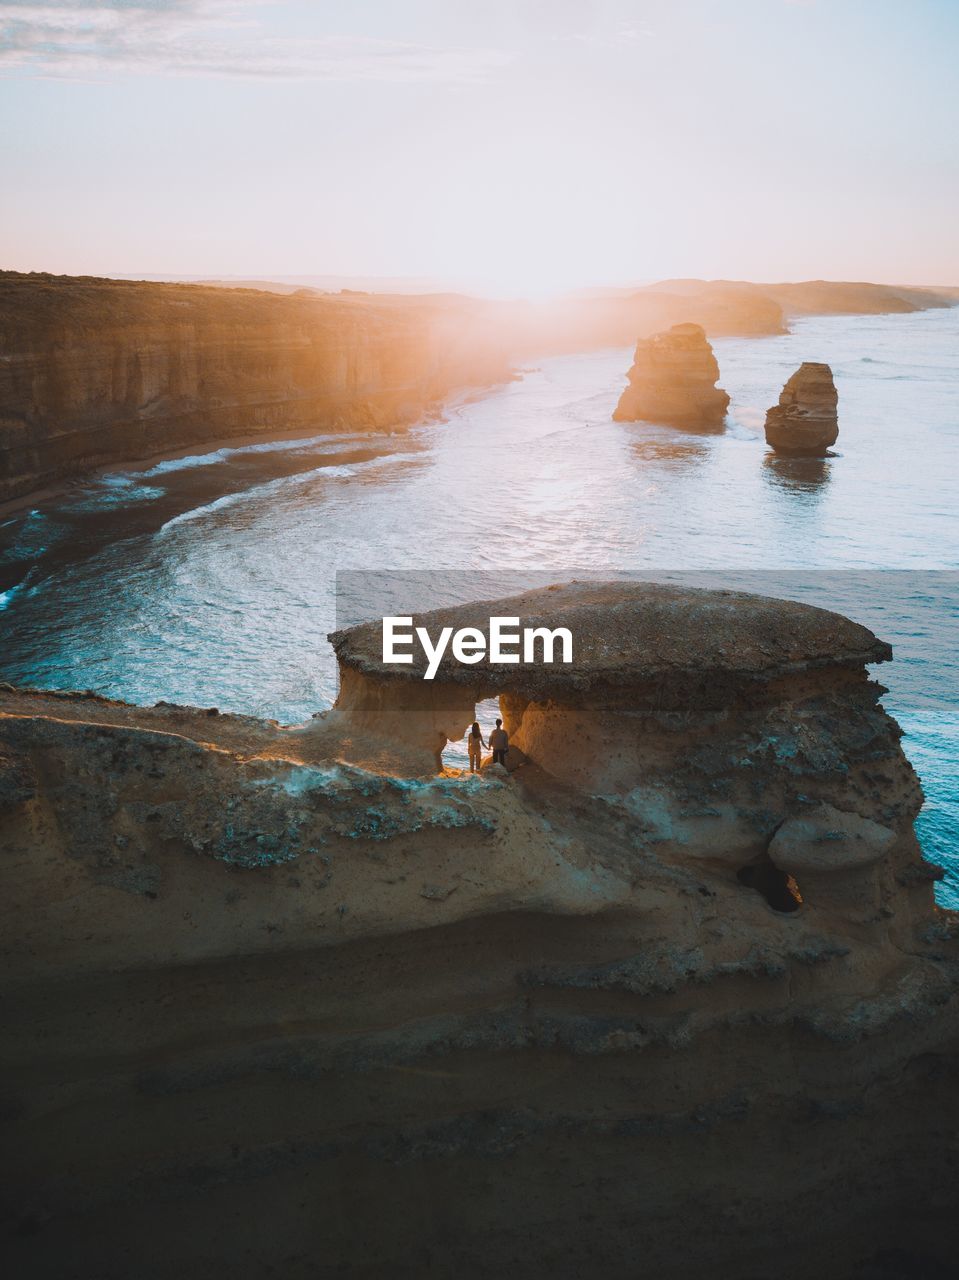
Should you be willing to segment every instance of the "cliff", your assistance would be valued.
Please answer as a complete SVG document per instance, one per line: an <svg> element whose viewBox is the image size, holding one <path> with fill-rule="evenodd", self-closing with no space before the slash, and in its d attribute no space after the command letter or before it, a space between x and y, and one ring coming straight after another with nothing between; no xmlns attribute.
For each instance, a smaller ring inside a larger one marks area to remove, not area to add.
<svg viewBox="0 0 959 1280"><path fill-rule="evenodd" d="M889 649L866 629L825 610L738 594L624 584L576 584L416 618L430 630L505 614L574 631L576 667L443 666L429 687L419 666L385 668L372 625L333 636L344 684L336 708L299 729L182 707L136 708L87 696L0 691L0 908L4 1045L0 1072L3 1250L14 1272L32 1277L401 1276L629 1276L688 1277L945 1275L953 1250L959 947L954 917L937 911L912 825L922 793L865 665L889 659ZM528 763L509 777L432 770L438 739L460 734L477 698L494 694Z"/></svg>
<svg viewBox="0 0 959 1280"><path fill-rule="evenodd" d="M716 385L719 375L718 364L703 329L698 325L687 323L675 325L667 331L639 341L635 349L634 362L628 373L629 386L622 393L612 417L617 421L646 421L690 428L716 429L722 426L729 403L729 395Z"/></svg>
<svg viewBox="0 0 959 1280"><path fill-rule="evenodd" d="M767 443L780 453L802 456L824 457L838 437L838 395L830 366L824 363L805 362L785 383L777 405L766 411L765 436Z"/></svg>
<svg viewBox="0 0 959 1280"><path fill-rule="evenodd" d="M468 300L455 307L425 300L404 306L369 299L283 296L249 290L0 273L0 502L99 465L135 460L233 436L292 433L302 429L391 430L423 418L456 388L493 382L510 376L506 351L487 327L480 335Z"/></svg>
<svg viewBox="0 0 959 1280"><path fill-rule="evenodd" d="M125 463L240 436L281 437L309 430L393 431L435 413L452 392L508 379L515 362L551 355L633 343L681 322L697 323L711 336L754 336L786 332L784 314L896 310L953 305L956 291L822 282L772 286L722 281L668 281L642 289L591 291L553 303L493 302L452 295L325 294L292 286L249 281L250 287L214 287L0 272L0 503L73 478L97 466Z"/></svg>
<svg viewBox="0 0 959 1280"><path fill-rule="evenodd" d="M604 290L583 293L559 301L539 304L497 304L501 309L500 320L517 352L524 357L633 345L639 337L646 337L680 323L691 322L700 325L711 336L769 336L787 332L781 305L759 291L705 284L694 295L657 286L634 290Z"/></svg>
<svg viewBox="0 0 959 1280"><path fill-rule="evenodd" d="M733 297L738 293L744 304L749 297L761 297L780 306L786 318L812 315L907 314L923 310L946 308L959 303L959 289L940 286L904 286L872 283L818 280L796 282L764 283L718 280L672 279L651 286L652 290L698 298L713 291Z"/></svg>

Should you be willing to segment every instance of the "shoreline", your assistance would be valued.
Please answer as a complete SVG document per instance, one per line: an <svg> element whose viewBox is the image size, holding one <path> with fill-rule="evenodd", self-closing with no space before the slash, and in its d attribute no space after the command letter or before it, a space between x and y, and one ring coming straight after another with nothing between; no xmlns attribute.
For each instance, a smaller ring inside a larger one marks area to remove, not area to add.
<svg viewBox="0 0 959 1280"><path fill-rule="evenodd" d="M409 434L419 427L446 421L457 406L473 403L523 377L526 370L513 368L509 377L496 382L471 385L453 392L432 407L425 405L423 415L412 422L389 429L371 430L348 430L324 429L323 424L286 429L276 433L266 432L218 437L170 450L160 450L128 461L96 464L61 482L44 486L20 496L0 501L0 522L42 502L60 498L74 489L103 476L145 470L157 464L191 456L204 456L226 449L241 449L260 444L282 445L320 436L349 437L367 441L388 439Z"/></svg>
<svg viewBox="0 0 959 1280"><path fill-rule="evenodd" d="M573 352L557 352L512 366L508 376L493 382L468 385L453 391L436 404L432 413L427 405L422 416L415 421L389 430L324 431L322 423L279 431L227 435L168 450L160 450L122 462L99 463L57 483L48 484L19 496L0 500L0 523L41 502L57 499L97 477L144 469L152 465L194 455L200 456L223 449L243 448L258 444L278 444L312 438L319 435L350 435L363 440L388 439L393 436L405 435L418 427L445 420L457 406L473 403L539 369L542 360L592 354L597 350L613 350L619 347L602 347ZM795 321L840 316L847 318L856 316L895 315L900 313L847 312L811 312L807 314L788 316L784 334L792 333ZM751 342L784 335L780 334L757 333L753 335L719 335L717 340L727 337L748 337ZM946 305L943 310L959 307L958 301ZM907 311L903 316L917 314Z"/></svg>
<svg viewBox="0 0 959 1280"><path fill-rule="evenodd" d="M0 521L40 502L61 497L72 490L100 477L147 469L151 466L181 458L211 454L224 449L239 449L262 443L279 445L287 442L292 445L298 441L326 434L317 425L282 432L276 435L265 433L219 437L203 442L168 451L161 450L125 463L116 462L99 464L57 484L46 486L16 498L10 498L0 502ZM398 431L367 431L345 432L329 431L330 437L352 435L360 439L378 439L406 433Z"/></svg>

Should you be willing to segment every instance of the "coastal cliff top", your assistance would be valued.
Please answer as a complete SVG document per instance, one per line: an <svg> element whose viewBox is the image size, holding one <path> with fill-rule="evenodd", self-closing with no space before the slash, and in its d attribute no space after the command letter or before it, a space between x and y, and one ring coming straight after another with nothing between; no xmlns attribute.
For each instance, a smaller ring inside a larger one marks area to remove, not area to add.
<svg viewBox="0 0 959 1280"><path fill-rule="evenodd" d="M501 599L445 608L414 616L413 626L426 627L434 641L442 627L475 627L488 637L490 616L520 617L520 627L567 627L573 635L573 664L493 665L486 656L472 667L457 662L447 649L435 678L467 685L488 684L530 692L574 690L599 681L624 686L665 674L696 675L714 671L762 677L813 667L838 665L857 666L891 659L892 649L865 627L831 611L800 603L727 590L696 589L648 582L573 582ZM422 679L428 664L421 645L413 643L411 665L385 664L382 659L382 625L379 620L334 633L329 637L341 666L383 678L408 681Z"/></svg>
<svg viewBox="0 0 959 1280"><path fill-rule="evenodd" d="M376 323L393 329L440 314L452 304L447 300L424 296L396 299L383 295L326 294L306 289L283 294L245 287L222 287L214 284L61 276L51 274L0 271L0 334L6 349L17 350L56 329L79 343L110 329L134 324L187 325L203 322L225 325L290 325L336 329L351 322ZM479 305L467 298L457 300L462 311L475 310Z"/></svg>

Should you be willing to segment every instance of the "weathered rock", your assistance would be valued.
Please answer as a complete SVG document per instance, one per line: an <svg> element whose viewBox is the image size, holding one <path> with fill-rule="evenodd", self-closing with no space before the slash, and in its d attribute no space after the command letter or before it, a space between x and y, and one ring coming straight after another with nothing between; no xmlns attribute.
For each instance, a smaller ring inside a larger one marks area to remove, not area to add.
<svg viewBox="0 0 959 1280"><path fill-rule="evenodd" d="M384 668L370 627L334 636L345 691L340 707L299 732L255 719L174 706L135 708L100 698L0 691L0 973L4 1050L0 1056L1 1246L14 1275L258 1280L265 1275L463 1276L635 1277L640 1240L644 1272L659 1277L864 1276L874 1255L921 1245L925 1261L902 1272L941 1275L954 1250L954 1136L959 1126L959 929L933 906L931 877L912 830L920 788L865 665L891 656L867 628L807 606L734 594L615 584L581 584L420 616L417 624L481 625L495 612L571 626L580 668L444 667L427 694L417 666ZM446 719L501 688L503 721L528 763L513 774L407 777L411 749L428 765Z"/></svg>
<svg viewBox="0 0 959 1280"><path fill-rule="evenodd" d="M861 885L863 900L875 898L877 861L884 881L901 871L893 845L910 864L916 847L910 826L921 794L908 765L884 798L869 768L874 756L903 760L896 727L878 704L880 687L869 681L866 665L890 659L891 649L866 628L835 613L799 603L728 591L699 590L648 582L584 582L553 586L497 601L439 609L413 618L435 641L444 628L472 627L488 636L490 616L519 617L521 627L567 628L572 637L574 663L491 663L487 649L481 661L465 666L447 653L428 682L423 648L405 665L383 663L381 626L370 623L331 635L345 691L329 716L302 731L319 753L323 734L334 731L375 758L398 771L414 771L414 746L435 747L438 708L449 708L450 740L483 699L498 697L511 745L561 784L603 800L638 828L649 845L687 860L734 868L762 861L797 877L819 873L823 859ZM825 882L817 905L849 910L849 882ZM897 813L906 826L890 830L889 815ZM390 732L403 747L398 751L386 740Z"/></svg>
<svg viewBox="0 0 959 1280"><path fill-rule="evenodd" d="M731 590L707 590L646 581L605 582L582 581L531 590L508 598L476 604L456 605L413 616L413 627L424 626L435 641L443 626L477 628L487 640L482 660L466 665L457 661L448 647L438 666L435 681L525 694L585 689L599 682L627 686L680 672L692 679L708 670L764 677L821 665L843 664L855 667L890 660L893 650L864 626L834 612L803 603ZM573 663L496 664L489 661L489 618L516 615L526 627L567 627L573 635ZM422 683L429 662L421 645L413 649L412 662L400 665L382 661L382 624L374 621L329 635L341 669L381 677L387 682L414 688Z"/></svg>
<svg viewBox="0 0 959 1280"><path fill-rule="evenodd" d="M484 762L482 771L485 776L502 780L509 779L509 772L505 766L497 762Z"/></svg>
<svg viewBox="0 0 959 1280"><path fill-rule="evenodd" d="M685 322L637 343L633 365L628 373L629 385L622 394L613 415L616 421L647 421L689 428L717 428L722 425L729 402L729 395L716 385L720 370L702 326Z"/></svg>
<svg viewBox="0 0 959 1280"><path fill-rule="evenodd" d="M890 648L864 627L834 613L793 602L728 591L693 590L664 584L582 582L553 586L485 604L454 606L414 616L413 625L426 628L435 643L443 628L473 627L487 637L486 654L479 662L464 666L447 649L432 681L423 679L428 661L422 648L415 648L409 665L384 663L381 623L368 623L330 636L340 667L340 695L332 711L298 731L321 751L331 732L364 742L364 750L383 767L415 774L437 767L437 754L473 718L476 701L499 696L512 745L537 756L512 730L523 722L525 735L538 738L540 758L548 751L551 769L589 774L596 787L618 767L616 786L628 792L641 774L629 753L635 734L619 737L623 716L635 715L630 698L658 697L661 706L687 707L690 688L709 672L717 696L738 680L744 685L823 667L861 672L865 663L889 659ZM573 664L493 664L489 659L489 621L492 616L520 616L523 627L568 628L573 636ZM560 748L563 733L573 735L590 749L571 753Z"/></svg>
<svg viewBox="0 0 959 1280"><path fill-rule="evenodd" d="M464 298L449 306L422 299L357 296L283 296L255 290L0 272L0 503L96 466L142 458L231 437L293 433L307 429L376 431L404 427L436 409L455 387L484 385L509 376L509 359L493 326L478 327L477 305Z"/></svg>
<svg viewBox="0 0 959 1280"><path fill-rule="evenodd" d="M813 807L809 812L792 817L779 828L769 845L769 864L801 884L803 892L813 899L828 902L850 922L858 920L867 926L882 909L884 898L884 861L897 844L897 832L889 827L855 813L841 810L825 802ZM916 873L910 865L898 872L908 883Z"/></svg>
<svg viewBox="0 0 959 1280"><path fill-rule="evenodd" d="M778 404L767 411L765 426L766 440L777 452L805 456L823 456L838 437L838 397L830 365L823 363L805 361L784 385Z"/></svg>
<svg viewBox="0 0 959 1280"><path fill-rule="evenodd" d="M783 870L798 875L808 872L842 872L859 870L872 865L884 857L895 843L896 833L887 827L853 813L842 812L829 805L820 805L812 813L791 819L778 830L769 847L769 855L773 863Z"/></svg>

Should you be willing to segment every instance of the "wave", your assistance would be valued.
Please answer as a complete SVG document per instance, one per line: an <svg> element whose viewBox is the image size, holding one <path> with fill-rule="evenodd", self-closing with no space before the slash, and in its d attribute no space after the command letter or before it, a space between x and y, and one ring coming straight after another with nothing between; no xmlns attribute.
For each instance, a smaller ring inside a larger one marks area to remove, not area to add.
<svg viewBox="0 0 959 1280"><path fill-rule="evenodd" d="M224 495L210 502L176 515L162 525L157 532L158 536L178 526L198 520L227 508L259 500L272 493L297 488L307 483L322 479L350 479L368 469L407 460L413 455L405 453L396 453L350 464L325 465L289 476L278 477L266 482Z"/></svg>
<svg viewBox="0 0 959 1280"><path fill-rule="evenodd" d="M352 433L348 435L324 433L302 439L275 440L241 446L225 446L203 454L189 455L163 460L142 471L134 473L146 477L154 477L178 470L215 465L235 457L285 451L294 453L310 451L321 445L327 446L331 452L343 452L352 447L356 441L365 438L361 433Z"/></svg>
<svg viewBox="0 0 959 1280"><path fill-rule="evenodd" d="M100 491L92 490L75 501L65 503L63 509L67 514L84 514L151 501L165 496L166 490L161 487L141 484L134 480L123 477L104 477Z"/></svg>
<svg viewBox="0 0 959 1280"><path fill-rule="evenodd" d="M725 434L731 438L748 440L755 443L756 436L762 432L764 428L766 414L765 410L746 406L741 406L727 416Z"/></svg>
<svg viewBox="0 0 959 1280"><path fill-rule="evenodd" d="M21 580L6 590L0 593L0 611L5 610L13 601L18 596L24 593L36 577L36 572L35 568L31 568Z"/></svg>

